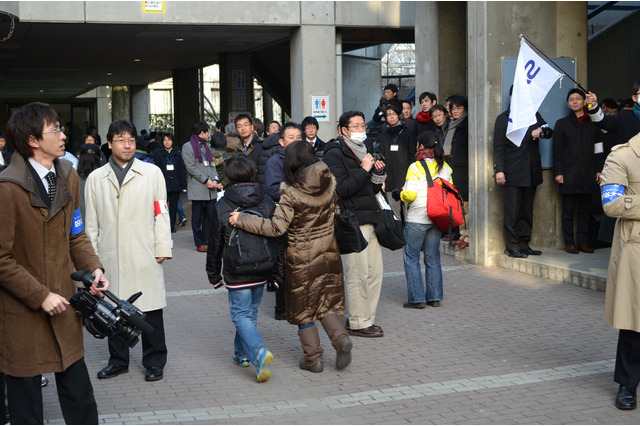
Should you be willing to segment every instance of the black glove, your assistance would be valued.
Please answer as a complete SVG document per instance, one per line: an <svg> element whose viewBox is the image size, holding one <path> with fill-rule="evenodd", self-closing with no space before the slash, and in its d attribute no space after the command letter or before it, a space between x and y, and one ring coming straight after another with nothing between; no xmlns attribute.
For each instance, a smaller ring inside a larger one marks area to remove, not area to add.
<svg viewBox="0 0 640 426"><path fill-rule="evenodd" d="M401 201L400 192L401 194L402 188L395 188L391 193L393 199L397 201Z"/></svg>

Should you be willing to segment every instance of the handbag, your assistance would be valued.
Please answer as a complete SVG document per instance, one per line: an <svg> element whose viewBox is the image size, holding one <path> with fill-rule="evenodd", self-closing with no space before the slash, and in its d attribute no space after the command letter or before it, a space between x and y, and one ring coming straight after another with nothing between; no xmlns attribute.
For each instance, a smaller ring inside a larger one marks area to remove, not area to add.
<svg viewBox="0 0 640 426"><path fill-rule="evenodd" d="M443 231L450 231L454 228L464 224L464 211L462 198L453 184L439 177L434 180L439 184L434 184L431 174L425 161L421 160L427 179L428 188L427 199L427 215L438 228Z"/></svg>
<svg viewBox="0 0 640 426"><path fill-rule="evenodd" d="M376 196L380 209L375 230L376 236L381 246L391 250L396 250L403 247L406 244L404 234L403 225L401 221L396 218L391 208L384 197L381 191Z"/></svg>
<svg viewBox="0 0 640 426"><path fill-rule="evenodd" d="M334 194L335 211L334 220L334 232L339 248L340 254L347 254L360 252L366 248L368 243L361 232L356 214L352 211L340 206Z"/></svg>

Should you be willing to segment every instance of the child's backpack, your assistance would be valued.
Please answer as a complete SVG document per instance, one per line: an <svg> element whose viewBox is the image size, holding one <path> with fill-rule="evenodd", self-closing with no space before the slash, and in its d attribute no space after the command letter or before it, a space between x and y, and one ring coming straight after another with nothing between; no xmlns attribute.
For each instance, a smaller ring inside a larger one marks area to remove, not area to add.
<svg viewBox="0 0 640 426"><path fill-rule="evenodd" d="M236 275L251 275L268 274L272 271L277 259L278 251L275 239L256 234L234 227L225 245L223 257L223 265L225 274ZM261 217L265 217L260 213L252 210L243 210L244 213L254 214Z"/></svg>

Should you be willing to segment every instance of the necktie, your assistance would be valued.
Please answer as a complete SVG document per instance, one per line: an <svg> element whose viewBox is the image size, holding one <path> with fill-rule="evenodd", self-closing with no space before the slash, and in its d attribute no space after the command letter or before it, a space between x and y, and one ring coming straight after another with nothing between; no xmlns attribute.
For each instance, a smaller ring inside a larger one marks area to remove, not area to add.
<svg viewBox="0 0 640 426"><path fill-rule="evenodd" d="M50 205L52 204L55 196L56 190L56 177L55 173L51 172L50 172L44 177L47 179L49 187L49 192L48 190L49 195Z"/></svg>

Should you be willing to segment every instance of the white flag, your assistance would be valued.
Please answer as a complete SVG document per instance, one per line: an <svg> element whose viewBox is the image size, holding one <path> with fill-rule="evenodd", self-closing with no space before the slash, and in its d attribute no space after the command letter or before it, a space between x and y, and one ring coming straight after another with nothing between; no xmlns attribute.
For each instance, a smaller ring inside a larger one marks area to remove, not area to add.
<svg viewBox="0 0 640 426"><path fill-rule="evenodd" d="M519 147L529 127L537 122L536 113L547 94L562 74L557 71L532 50L523 38L521 44L515 73L509 119L506 137Z"/></svg>

